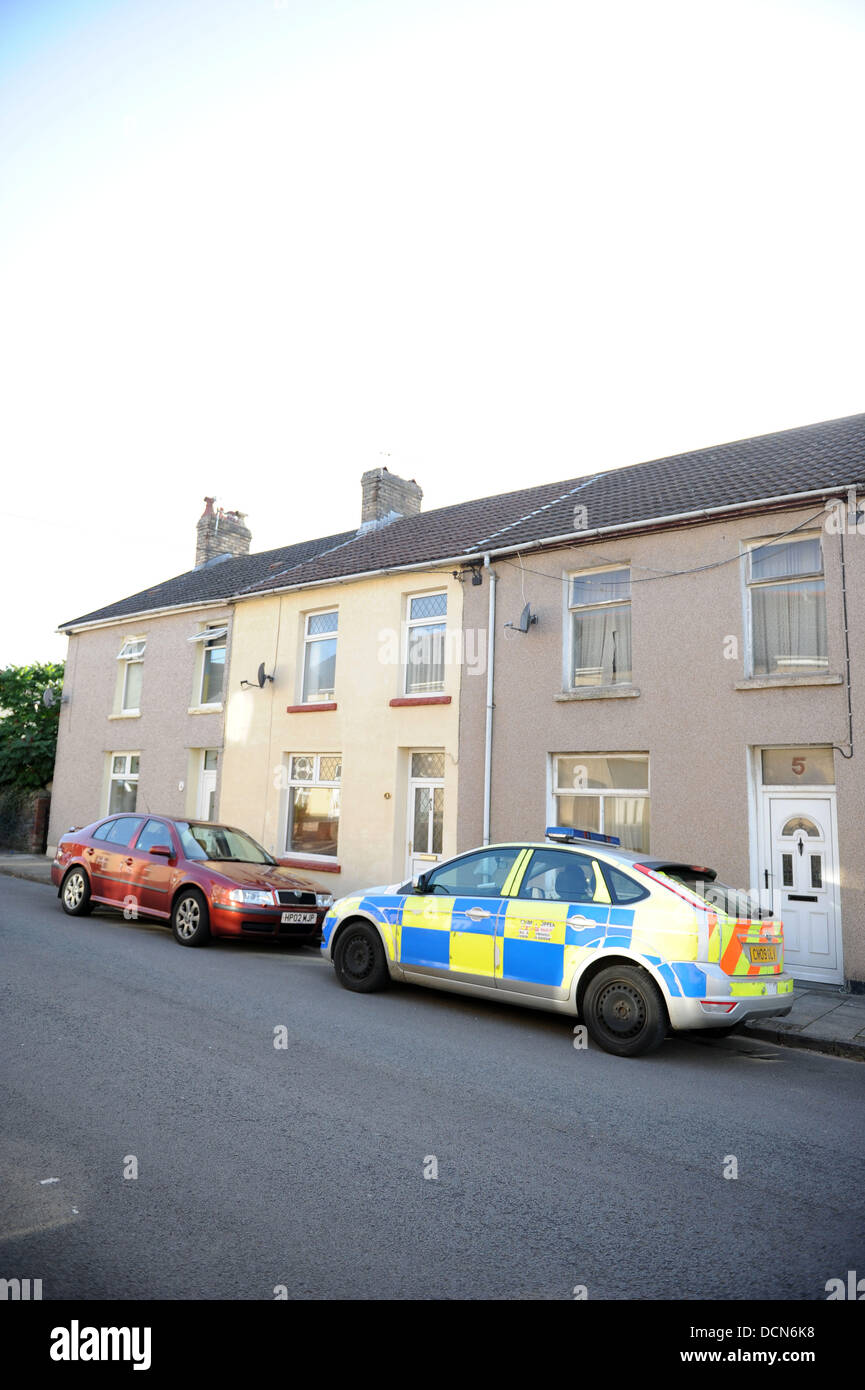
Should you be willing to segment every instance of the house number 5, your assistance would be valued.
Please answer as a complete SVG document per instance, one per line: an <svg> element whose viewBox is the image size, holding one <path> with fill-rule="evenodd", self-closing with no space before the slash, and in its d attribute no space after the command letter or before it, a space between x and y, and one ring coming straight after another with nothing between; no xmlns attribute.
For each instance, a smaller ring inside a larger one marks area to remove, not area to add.
<svg viewBox="0 0 865 1390"><path fill-rule="evenodd" d="M805 759L801 757L794 757L792 761L792 769L795 775L800 776L802 775L805 769Z"/></svg>

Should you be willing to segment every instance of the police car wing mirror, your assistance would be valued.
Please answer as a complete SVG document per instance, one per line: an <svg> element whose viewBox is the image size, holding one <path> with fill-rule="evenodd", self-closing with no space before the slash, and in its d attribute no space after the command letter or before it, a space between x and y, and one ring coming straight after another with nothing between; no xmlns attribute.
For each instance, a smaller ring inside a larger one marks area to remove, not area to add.
<svg viewBox="0 0 865 1390"><path fill-rule="evenodd" d="M426 893L427 889L427 877L425 873L422 873L415 878L413 882L414 890L417 895L422 895Z"/></svg>

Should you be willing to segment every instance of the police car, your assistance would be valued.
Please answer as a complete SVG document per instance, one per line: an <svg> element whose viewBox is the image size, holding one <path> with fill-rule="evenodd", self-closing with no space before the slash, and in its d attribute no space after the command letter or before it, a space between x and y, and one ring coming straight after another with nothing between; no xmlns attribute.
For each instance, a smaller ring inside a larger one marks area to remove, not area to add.
<svg viewBox="0 0 865 1390"><path fill-rule="evenodd" d="M412 882L373 889L337 900L324 920L322 949L345 989L370 993L394 979L558 1012L580 1018L595 1044L619 1056L637 1056L658 1047L670 1028L729 1031L750 1018L784 1015L792 1008L793 979L783 971L783 929L780 920L763 916L751 898L720 883L713 870L626 851L615 837L550 826L544 843L507 843L476 849L441 863Z"/></svg>

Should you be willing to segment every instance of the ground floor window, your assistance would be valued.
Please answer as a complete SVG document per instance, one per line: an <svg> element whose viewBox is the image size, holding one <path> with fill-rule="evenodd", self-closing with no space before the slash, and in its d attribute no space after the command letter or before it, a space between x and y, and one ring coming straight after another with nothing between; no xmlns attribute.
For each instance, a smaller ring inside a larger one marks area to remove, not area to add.
<svg viewBox="0 0 865 1390"><path fill-rule="evenodd" d="M617 836L624 848L644 852L649 850L650 805L649 786L649 756L644 753L570 754L553 755L552 784L553 813L555 824Z"/></svg>
<svg viewBox="0 0 865 1390"><path fill-rule="evenodd" d="M288 808L286 838L286 853L322 856L336 858L338 851L342 758L340 754L305 754L289 756Z"/></svg>
<svg viewBox="0 0 865 1390"><path fill-rule="evenodd" d="M111 755L111 765L108 813L131 812L136 810L139 770L139 754L124 753Z"/></svg>

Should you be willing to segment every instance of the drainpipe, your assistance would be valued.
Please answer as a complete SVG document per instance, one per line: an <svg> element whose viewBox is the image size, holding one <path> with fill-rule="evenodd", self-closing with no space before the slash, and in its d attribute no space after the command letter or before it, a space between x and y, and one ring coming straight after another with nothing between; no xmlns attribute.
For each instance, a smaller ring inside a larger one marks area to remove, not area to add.
<svg viewBox="0 0 865 1390"><path fill-rule="evenodd" d="M497 575L490 565L490 557L488 553L484 557L484 566L489 578L489 592L486 711L484 782L483 843L488 846L490 839L491 789L492 739L493 710L496 591Z"/></svg>

